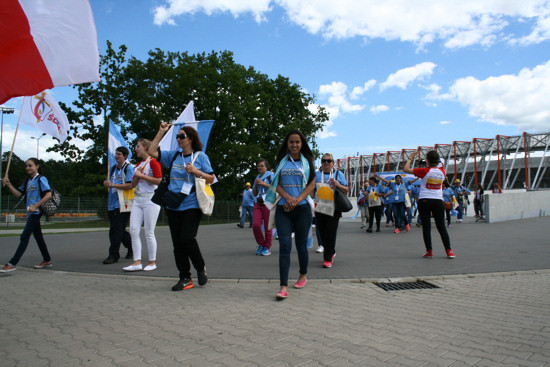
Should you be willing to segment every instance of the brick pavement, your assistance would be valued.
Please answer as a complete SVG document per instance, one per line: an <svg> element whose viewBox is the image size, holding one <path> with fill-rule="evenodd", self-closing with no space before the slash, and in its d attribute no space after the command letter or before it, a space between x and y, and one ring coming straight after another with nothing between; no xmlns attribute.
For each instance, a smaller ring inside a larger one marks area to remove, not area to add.
<svg viewBox="0 0 550 367"><path fill-rule="evenodd" d="M278 302L273 299L279 285L265 280L234 281L230 280L214 280L205 287L181 292L168 291L175 279L70 273L57 271L21 269L0 277L4 302L0 316L0 366L266 366L367 366L390 365L417 366L546 366L550 360L550 270L462 276L427 277L440 289L386 292L369 282L311 280L303 290L290 289L288 300Z"/></svg>

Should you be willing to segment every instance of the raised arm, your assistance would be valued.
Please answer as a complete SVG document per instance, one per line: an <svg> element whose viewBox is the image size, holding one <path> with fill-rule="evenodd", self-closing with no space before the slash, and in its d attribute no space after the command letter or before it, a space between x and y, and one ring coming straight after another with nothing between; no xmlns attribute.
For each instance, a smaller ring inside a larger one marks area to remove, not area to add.
<svg viewBox="0 0 550 367"><path fill-rule="evenodd" d="M161 122L159 129L148 150L148 154L153 158L157 159L158 157L158 146L164 135L168 130L170 125L166 122Z"/></svg>
<svg viewBox="0 0 550 367"><path fill-rule="evenodd" d="M380 176L376 174L375 177L384 182L387 184L391 183L389 182L391 181L387 180Z"/></svg>
<svg viewBox="0 0 550 367"><path fill-rule="evenodd" d="M406 173L413 174L413 170L410 166L413 159L415 159L415 158L418 153L418 151L414 151L406 162L404 167L403 170Z"/></svg>

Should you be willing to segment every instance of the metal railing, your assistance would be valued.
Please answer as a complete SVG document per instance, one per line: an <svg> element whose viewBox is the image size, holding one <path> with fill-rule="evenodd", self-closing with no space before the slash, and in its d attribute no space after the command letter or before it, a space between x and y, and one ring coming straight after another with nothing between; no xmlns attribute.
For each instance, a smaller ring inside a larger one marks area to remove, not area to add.
<svg viewBox="0 0 550 367"><path fill-rule="evenodd" d="M43 221L49 223L65 223L78 226L83 225L89 226L93 222L97 222L97 226L108 225L107 206L107 198L99 198L62 197L60 206L54 216L49 218L43 218ZM23 202L19 199L12 196L5 195L2 199L2 211L0 214L0 228L4 227L21 227L26 221L26 208ZM233 200L216 200L213 212L211 216L203 216L203 222L208 223L229 223L238 221L240 217L240 202ZM165 212L162 208L160 212L157 225L168 225L168 223Z"/></svg>

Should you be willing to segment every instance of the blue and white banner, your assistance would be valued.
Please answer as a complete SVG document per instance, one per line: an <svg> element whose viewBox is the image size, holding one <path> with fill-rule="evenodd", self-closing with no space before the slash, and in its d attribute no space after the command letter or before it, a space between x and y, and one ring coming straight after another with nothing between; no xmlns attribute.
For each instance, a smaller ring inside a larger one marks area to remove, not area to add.
<svg viewBox="0 0 550 367"><path fill-rule="evenodd" d="M115 156L116 148L122 146L128 148L129 154L126 160L130 160L132 156L131 150L124 139L119 130L113 122L112 120L109 120L109 127L108 150L108 155L109 169L116 164Z"/></svg>
<svg viewBox="0 0 550 367"><path fill-rule="evenodd" d="M377 171L377 175L387 180L392 181L394 180L396 175L400 175L401 176L404 183L406 183L416 177L412 174L410 174L402 172L384 172L378 173ZM412 183L414 185L420 185L420 180L418 180Z"/></svg>
<svg viewBox="0 0 550 367"><path fill-rule="evenodd" d="M195 121L194 102L191 100L187 106L174 123L174 124L167 132L159 144L161 150L169 151L180 150L176 137L179 130L184 126L189 126L194 128L198 133L203 146L203 152L206 151L208 141L211 130L213 126L214 120Z"/></svg>

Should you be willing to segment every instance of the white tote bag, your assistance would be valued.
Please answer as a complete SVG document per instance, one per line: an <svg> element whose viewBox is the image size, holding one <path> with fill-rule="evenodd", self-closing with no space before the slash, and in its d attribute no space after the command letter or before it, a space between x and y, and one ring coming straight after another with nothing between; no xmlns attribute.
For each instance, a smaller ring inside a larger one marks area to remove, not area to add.
<svg viewBox="0 0 550 367"><path fill-rule="evenodd" d="M196 193L199 206L201 210L204 214L209 216L212 215L215 199L214 194L212 190L210 185L206 183L205 179L201 178L195 178Z"/></svg>
<svg viewBox="0 0 550 367"><path fill-rule="evenodd" d="M321 183L316 183L316 188L315 203L314 212L330 216L334 216L335 207L334 198L334 191L329 184L324 183L324 175L321 171ZM332 178L332 172L330 176Z"/></svg>
<svg viewBox="0 0 550 367"><path fill-rule="evenodd" d="M212 215L215 199L215 197L210 185L206 183L206 179L195 177L195 186L197 199L199 207L203 213L208 216ZM198 152L192 160L191 164L194 164L195 160L199 156L200 152Z"/></svg>
<svg viewBox="0 0 550 367"><path fill-rule="evenodd" d="M127 212L131 212L135 196L134 188L129 189L125 190L120 189L116 189L119 201L119 211L122 213ZM128 163L125 163L122 168L122 181L124 185L126 181L125 173Z"/></svg>
<svg viewBox="0 0 550 367"><path fill-rule="evenodd" d="M278 203L281 197L277 194L276 200L275 201L271 209L270 208L270 213L268 225L268 229L271 229L276 228L276 220L275 220Z"/></svg>

